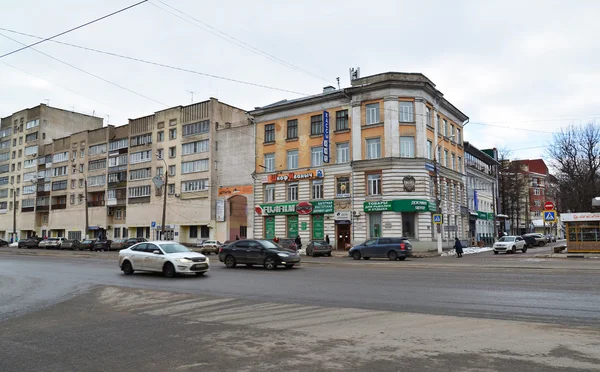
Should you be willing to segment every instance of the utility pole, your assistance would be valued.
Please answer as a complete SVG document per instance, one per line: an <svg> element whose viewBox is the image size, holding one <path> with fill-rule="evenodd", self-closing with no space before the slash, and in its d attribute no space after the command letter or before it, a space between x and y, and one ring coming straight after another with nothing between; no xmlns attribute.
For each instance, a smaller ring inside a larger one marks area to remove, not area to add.
<svg viewBox="0 0 600 372"><path fill-rule="evenodd" d="M441 201L439 195L439 189L438 182L439 174L437 157L437 153L438 145L434 152L434 175L435 173L434 182L434 190L436 201L436 213L439 214L441 213ZM442 224L438 224L436 225L437 231L437 251L440 255L442 252L442 242L441 238ZM442 222L443 224L443 216L442 218Z"/></svg>
<svg viewBox="0 0 600 372"><path fill-rule="evenodd" d="M162 234L161 240L165 240L165 231L166 225L165 227L166 217L167 194L168 180L168 168L165 162L165 183L164 187L163 204L162 217L161 232L161 236Z"/></svg>
<svg viewBox="0 0 600 372"><path fill-rule="evenodd" d="M88 201L87 199L88 193L87 186L87 178L85 174L79 169L74 165L73 164L73 169L78 171L79 173L83 175L84 179L84 189L85 217L85 227L83 240L87 239L88 236L89 226Z"/></svg>
<svg viewBox="0 0 600 372"><path fill-rule="evenodd" d="M16 190L14 186L14 184L11 184L13 192L13 242L16 242L17 240L16 225L16 208L17 210L16 203Z"/></svg>

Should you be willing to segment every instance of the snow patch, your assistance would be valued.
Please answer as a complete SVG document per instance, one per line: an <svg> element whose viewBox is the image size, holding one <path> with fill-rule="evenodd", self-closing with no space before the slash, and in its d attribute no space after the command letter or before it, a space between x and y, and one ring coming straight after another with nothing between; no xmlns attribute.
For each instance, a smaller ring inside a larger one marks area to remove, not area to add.
<svg viewBox="0 0 600 372"><path fill-rule="evenodd" d="M491 251L494 249L490 247L465 247L467 248L463 248L463 254L473 254L486 252ZM441 256L455 256L456 254L455 250L453 249L449 251L447 251L442 253Z"/></svg>
<svg viewBox="0 0 600 372"><path fill-rule="evenodd" d="M12 242L14 243L10 243L9 246L10 247L18 247L18 242Z"/></svg>

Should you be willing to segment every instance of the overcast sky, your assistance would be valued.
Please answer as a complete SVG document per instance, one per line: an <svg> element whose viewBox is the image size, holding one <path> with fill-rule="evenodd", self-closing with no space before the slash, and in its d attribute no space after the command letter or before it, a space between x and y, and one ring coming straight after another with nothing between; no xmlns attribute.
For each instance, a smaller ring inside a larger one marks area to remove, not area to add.
<svg viewBox="0 0 600 372"><path fill-rule="evenodd" d="M513 158L531 158L543 156L544 148L552 139L552 132L572 123L579 124L600 118L600 49L598 44L600 5L599 1L369 1L233 1L161 0L207 24L201 25L154 0L61 37L57 40L210 74L307 94L319 93L324 85L334 85L338 76L343 87L349 85L348 67L360 66L362 76L388 71L421 72L431 79L448 100L470 117L464 137L480 148L513 148ZM297 94L236 83L116 58L46 41L36 49L147 97L142 97L79 71L29 49L0 59L0 116L5 117L20 109L51 101L49 105L104 117L115 125L127 124L127 119L147 115L166 107L190 103L192 90L196 102L212 97L241 108L250 109L286 98L298 98ZM0 27L46 37L132 4L135 0L82 1L78 0L0 0L3 17ZM278 62L228 41L225 33L284 62ZM0 55L20 47L17 43L0 36ZM0 30L2 34L28 44L38 40ZM189 21L185 21L158 7L166 9Z"/></svg>

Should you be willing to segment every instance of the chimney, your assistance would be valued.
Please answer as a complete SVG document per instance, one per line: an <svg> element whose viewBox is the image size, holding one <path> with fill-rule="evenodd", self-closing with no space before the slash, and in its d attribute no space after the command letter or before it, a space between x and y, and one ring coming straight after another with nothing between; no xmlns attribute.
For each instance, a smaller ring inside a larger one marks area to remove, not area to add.
<svg viewBox="0 0 600 372"><path fill-rule="evenodd" d="M330 85L323 88L323 93L327 93L334 92L336 89L332 86Z"/></svg>

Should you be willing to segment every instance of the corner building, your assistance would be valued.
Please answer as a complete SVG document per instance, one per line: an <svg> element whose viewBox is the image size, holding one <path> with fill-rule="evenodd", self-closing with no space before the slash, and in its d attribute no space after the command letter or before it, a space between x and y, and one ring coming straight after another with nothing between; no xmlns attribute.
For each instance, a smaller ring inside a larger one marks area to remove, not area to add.
<svg viewBox="0 0 600 372"><path fill-rule="evenodd" d="M464 150L462 141L463 125L469 118L447 101L428 78L421 74L389 72L352 80L351 87L342 89L325 87L322 94L271 104L251 111L256 123L256 161L254 234L265 238L301 236L304 245L328 236L336 249L343 249L373 237L405 236L410 238L416 251L436 249L436 228L432 223L432 214L436 209L434 161L438 161L438 189L444 221L440 233L447 245L452 245L453 237L465 238L468 230L468 212L464 182Z"/></svg>

